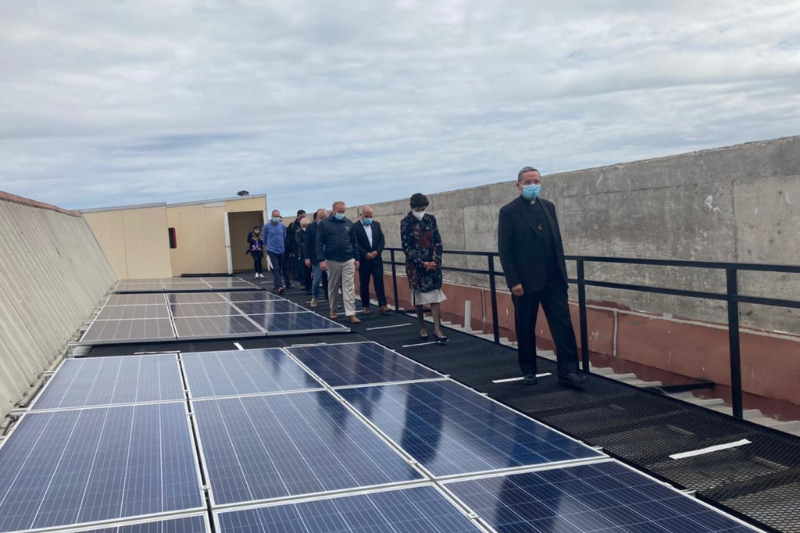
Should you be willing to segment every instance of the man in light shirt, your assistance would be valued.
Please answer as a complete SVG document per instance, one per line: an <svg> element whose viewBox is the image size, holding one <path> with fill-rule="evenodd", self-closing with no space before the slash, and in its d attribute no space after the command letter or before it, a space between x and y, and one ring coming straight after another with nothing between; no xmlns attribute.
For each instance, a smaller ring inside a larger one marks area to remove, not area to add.
<svg viewBox="0 0 800 533"><path fill-rule="evenodd" d="M360 219L354 225L358 243L360 262L359 270L360 288L363 312L366 316L371 314L370 305L370 278L373 279L380 314L388 314L389 310L386 304L386 300L383 276L382 252L385 246L385 238L379 223L373 220L374 212L371 206L364 206L361 211Z"/></svg>

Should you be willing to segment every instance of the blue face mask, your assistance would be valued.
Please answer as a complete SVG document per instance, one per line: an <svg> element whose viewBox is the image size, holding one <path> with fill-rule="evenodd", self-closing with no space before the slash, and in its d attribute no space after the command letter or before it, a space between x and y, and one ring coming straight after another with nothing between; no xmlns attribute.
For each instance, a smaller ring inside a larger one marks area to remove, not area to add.
<svg viewBox="0 0 800 533"><path fill-rule="evenodd" d="M335 216L336 219L341 221L342 220L345 218L345 214L343 213L336 213Z"/></svg>
<svg viewBox="0 0 800 533"><path fill-rule="evenodd" d="M272 222L276 224L280 222L280 218L278 217L272 217Z"/></svg>
<svg viewBox="0 0 800 533"><path fill-rule="evenodd" d="M363 221L364 225L368 226L372 224L373 220L372 218L364 218Z"/></svg>
<svg viewBox="0 0 800 533"><path fill-rule="evenodd" d="M530 185L522 187L522 193L524 198L528 200L532 200L538 197L541 189L541 185L537 184Z"/></svg>

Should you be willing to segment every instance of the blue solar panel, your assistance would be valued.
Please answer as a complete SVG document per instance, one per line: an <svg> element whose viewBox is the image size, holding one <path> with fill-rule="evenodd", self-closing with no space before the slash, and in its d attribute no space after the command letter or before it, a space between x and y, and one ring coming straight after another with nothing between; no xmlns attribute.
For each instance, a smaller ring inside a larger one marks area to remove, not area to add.
<svg viewBox="0 0 800 533"><path fill-rule="evenodd" d="M284 334L302 334L328 330L339 331L347 331L346 327L312 312L302 312L298 313L273 314L257 315L250 315L248 316L267 331L267 335Z"/></svg>
<svg viewBox="0 0 800 533"><path fill-rule="evenodd" d="M240 302L234 302L237 308L246 314L270 314L277 313L300 312L307 312L307 310L291 302L283 300L266 300L262 301Z"/></svg>
<svg viewBox="0 0 800 533"><path fill-rule="evenodd" d="M49 382L33 406L34 410L150 402L180 400L184 399L184 390L176 355L149 355L142 356L110 357L66 360Z"/></svg>
<svg viewBox="0 0 800 533"><path fill-rule="evenodd" d="M600 453L449 380L395 385L385 385L339 390L340 394L394 441L436 476L443 476L603 456Z"/></svg>
<svg viewBox="0 0 800 533"><path fill-rule="evenodd" d="M201 509L203 502L185 403L172 403L32 413L26 414L0 451L0 532L63 526L173 511Z"/></svg>
<svg viewBox="0 0 800 533"><path fill-rule="evenodd" d="M202 451L215 505L264 500L285 496L306 494L420 479L420 475L332 395L327 392L306 392L302 393L197 401L193 403Z"/></svg>
<svg viewBox="0 0 800 533"><path fill-rule="evenodd" d="M280 348L271 349L241 350L217 352L182 353L182 360L191 398L223 396L231 396L294 390L322 388L322 385L306 372Z"/></svg>
<svg viewBox="0 0 800 533"><path fill-rule="evenodd" d="M289 348L287 350L332 387L375 383L442 378L443 376L425 367L374 342L339 344Z"/></svg>
<svg viewBox="0 0 800 533"><path fill-rule="evenodd" d="M74 533L210 533L210 528L207 519L205 515L195 515L172 519L165 519L151 520L130 524L125 524L97 529L70 530Z"/></svg>
<svg viewBox="0 0 800 533"><path fill-rule="evenodd" d="M285 505L217 513L218 533L266 533L270 532L301 533L386 533L475 533L483 531L478 527L434 488L428 486Z"/></svg>
<svg viewBox="0 0 800 533"><path fill-rule="evenodd" d="M750 532L754 530L696 501L615 462L604 463L468 481L450 483L445 486L497 531L544 533L550 532L581 533L593 531L642 533Z"/></svg>

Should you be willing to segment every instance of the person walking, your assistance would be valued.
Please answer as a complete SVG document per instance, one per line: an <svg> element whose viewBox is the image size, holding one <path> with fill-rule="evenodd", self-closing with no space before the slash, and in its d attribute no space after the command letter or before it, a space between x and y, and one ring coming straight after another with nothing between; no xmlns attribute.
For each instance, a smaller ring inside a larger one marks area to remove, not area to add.
<svg viewBox="0 0 800 533"><path fill-rule="evenodd" d="M308 221L305 217L301 221L300 226L295 233L295 246L298 272L300 272L299 281L301 285L301 289L310 293L311 289L311 269L305 266L305 248L304 243L307 232Z"/></svg>
<svg viewBox="0 0 800 533"><path fill-rule="evenodd" d="M500 209L498 228L498 249L503 270L510 289L515 310L515 327L517 335L519 361L524 384L533 385L537 384L536 325L540 303L544 311L556 348L559 381L564 384L581 387L587 380L586 375L578 373L578 361L577 345L569 310L567 273L562 240L554 204L540 197L542 178L538 170L532 167L525 167L518 172L516 187L520 196Z"/></svg>
<svg viewBox="0 0 800 533"><path fill-rule="evenodd" d="M364 206L361 211L360 219L354 226L358 242L360 265L358 270L360 282L360 292L362 304L362 312L366 315L371 314L370 305L370 278L373 279L380 315L388 314L389 310L386 304L386 299L383 275L383 268L382 253L385 246L385 238L380 224L373 219L374 212L371 206Z"/></svg>
<svg viewBox="0 0 800 533"><path fill-rule="evenodd" d="M286 235L287 227L282 223L279 211L274 210L270 221L264 227L262 232L263 234L267 252L272 268L273 278L273 288L277 294L282 294L285 292L284 273L284 260L286 249Z"/></svg>
<svg viewBox="0 0 800 533"><path fill-rule="evenodd" d="M263 260L265 243L261 237L261 226L255 226L249 234L247 238L248 244L248 249L246 253L250 254L254 262L255 278L263 278Z"/></svg>
<svg viewBox="0 0 800 533"><path fill-rule="evenodd" d="M316 245L319 223L327 217L328 213L326 209L320 208L315 212L313 222L307 226L307 231L304 237L305 255L305 265L312 269L311 295L312 299L310 305L311 308L317 308L320 291L320 283L323 287L323 293L327 299L328 287L328 279L327 272L323 272L320 266L318 258Z"/></svg>
<svg viewBox="0 0 800 533"><path fill-rule="evenodd" d="M418 317L421 339L425 340L429 338L424 318L424 305L430 305L434 325L433 332L437 344L445 344L449 339L441 333L441 322L440 303L447 299L442 290L443 278L441 268L442 264L443 246L435 217L427 213L429 202L426 196L417 192L410 199L411 210L401 222L401 238L403 251L406 257L406 270L411 292L411 299Z"/></svg>
<svg viewBox="0 0 800 533"><path fill-rule="evenodd" d="M341 287L345 311L348 322L355 324L361 323L356 315L354 282L355 270L359 267L358 254L358 243L353 227L353 223L345 217L346 206L343 201L335 201L332 207L332 213L326 218L320 222L316 241L317 257L321 269L329 273L329 279L328 298L330 306L330 317L335 320L338 315L338 294Z"/></svg>
<svg viewBox="0 0 800 533"><path fill-rule="evenodd" d="M291 285L291 280L302 281L301 272L297 267L299 252L296 245L296 233L300 228L301 220L306 217L306 211L301 209L297 211L296 218L287 228L287 246L286 273L289 277L287 283L287 288L293 288Z"/></svg>

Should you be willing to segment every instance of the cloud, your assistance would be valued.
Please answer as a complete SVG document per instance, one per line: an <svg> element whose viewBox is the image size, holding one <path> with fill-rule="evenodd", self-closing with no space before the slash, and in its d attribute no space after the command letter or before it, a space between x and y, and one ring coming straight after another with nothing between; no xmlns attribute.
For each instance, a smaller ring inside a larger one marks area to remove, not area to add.
<svg viewBox="0 0 800 533"><path fill-rule="evenodd" d="M0 4L0 188L70 208L233 196L240 189L267 193L269 205L287 212L328 204L336 196L353 204L403 198L418 190L429 193L511 179L521 165L532 164L549 173L800 133L800 12L793 1L743 0L733 10L727 1L646 3L635 0L559 1L400 0L393 3L241 0L153 0L61 2L57 0L30 0Z"/></svg>

